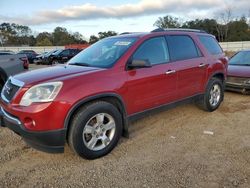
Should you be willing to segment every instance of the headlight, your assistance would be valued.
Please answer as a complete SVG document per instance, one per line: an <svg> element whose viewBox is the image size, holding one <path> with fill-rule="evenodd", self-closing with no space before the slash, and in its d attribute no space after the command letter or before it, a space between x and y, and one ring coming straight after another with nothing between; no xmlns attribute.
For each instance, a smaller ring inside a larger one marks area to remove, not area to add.
<svg viewBox="0 0 250 188"><path fill-rule="evenodd" d="M28 106L35 102L49 102L53 101L59 92L62 86L62 82L51 82L49 83L45 83L33 86L25 93L20 102L20 105L23 106Z"/></svg>

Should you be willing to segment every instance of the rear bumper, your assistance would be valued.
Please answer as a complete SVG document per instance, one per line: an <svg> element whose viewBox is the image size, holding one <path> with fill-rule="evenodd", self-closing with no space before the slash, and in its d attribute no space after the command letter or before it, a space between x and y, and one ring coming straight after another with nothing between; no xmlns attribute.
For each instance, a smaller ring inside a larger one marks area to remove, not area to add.
<svg viewBox="0 0 250 188"><path fill-rule="evenodd" d="M231 91L239 92L245 94L250 94L250 85L245 84L241 84L229 82L226 82L226 90Z"/></svg>
<svg viewBox="0 0 250 188"><path fill-rule="evenodd" d="M1 107L0 108L0 119L1 121L0 126L9 128L11 130L22 137L28 145L38 150L50 153L60 153L64 152L64 148L66 135L66 130L64 129L55 130L51 131L38 131L40 132L30 131L26 129L25 129L21 122L20 123L19 119L13 116L7 112Z"/></svg>

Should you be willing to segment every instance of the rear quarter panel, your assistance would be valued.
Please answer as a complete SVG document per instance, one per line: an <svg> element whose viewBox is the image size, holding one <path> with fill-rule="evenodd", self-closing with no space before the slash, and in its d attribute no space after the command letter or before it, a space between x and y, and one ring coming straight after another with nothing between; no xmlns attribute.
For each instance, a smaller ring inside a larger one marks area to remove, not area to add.
<svg viewBox="0 0 250 188"><path fill-rule="evenodd" d="M208 82L214 75L218 74L222 74L224 75L224 79L226 79L228 66L228 60L224 52L220 54L214 55L210 54L208 51L200 41L197 35L195 35L194 33L193 38L201 51L202 55L206 57L205 63L208 64L206 75L206 79L204 85L203 91L204 93ZM198 35L203 35L207 36L207 34L200 34ZM212 34L211 36L213 37Z"/></svg>

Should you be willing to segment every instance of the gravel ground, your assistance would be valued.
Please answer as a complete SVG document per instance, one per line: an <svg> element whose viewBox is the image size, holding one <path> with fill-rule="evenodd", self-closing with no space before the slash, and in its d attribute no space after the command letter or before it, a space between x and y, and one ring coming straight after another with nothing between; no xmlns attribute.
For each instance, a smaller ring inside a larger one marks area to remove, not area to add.
<svg viewBox="0 0 250 188"><path fill-rule="evenodd" d="M67 146L64 154L49 154L37 151L26 146L21 138L6 128L0 128L0 187L91 187L207 187L250 187L250 101L248 96L227 92L222 106L216 111L212 113L205 112L199 109L193 104L183 105L171 110L159 113L134 122L130 127L130 139L122 138L118 146L108 155L102 158L92 161L82 159L75 155ZM205 135L204 131L209 131Z"/></svg>

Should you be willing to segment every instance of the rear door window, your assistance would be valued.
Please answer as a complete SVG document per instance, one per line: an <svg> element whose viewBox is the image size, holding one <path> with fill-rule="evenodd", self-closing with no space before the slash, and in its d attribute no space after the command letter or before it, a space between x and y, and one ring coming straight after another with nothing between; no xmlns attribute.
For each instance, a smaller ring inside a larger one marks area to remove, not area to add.
<svg viewBox="0 0 250 188"><path fill-rule="evenodd" d="M217 41L214 37L210 36L201 36L200 34L199 38L201 42L204 46L209 52L209 53L213 55L220 54L223 52Z"/></svg>
<svg viewBox="0 0 250 188"><path fill-rule="evenodd" d="M156 38L152 38L144 42L136 51L133 56L133 59L142 60L147 60L153 65L169 62L169 56L168 49L165 38L163 37L154 37Z"/></svg>
<svg viewBox="0 0 250 188"><path fill-rule="evenodd" d="M201 56L201 53L199 53L199 50L195 44L192 38L188 36L180 35L170 35L166 37L168 42L170 57L171 57L171 61L175 61L189 59L196 58Z"/></svg>

